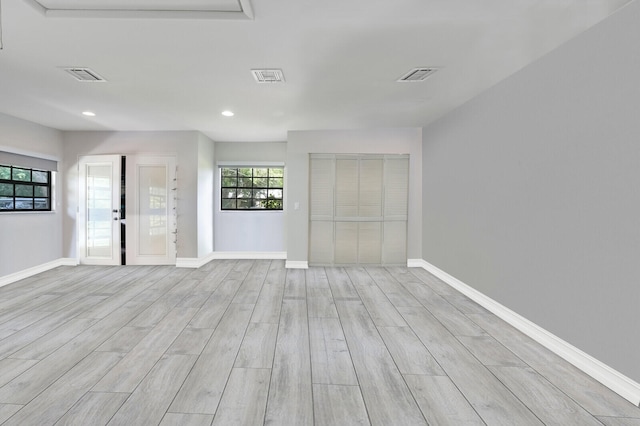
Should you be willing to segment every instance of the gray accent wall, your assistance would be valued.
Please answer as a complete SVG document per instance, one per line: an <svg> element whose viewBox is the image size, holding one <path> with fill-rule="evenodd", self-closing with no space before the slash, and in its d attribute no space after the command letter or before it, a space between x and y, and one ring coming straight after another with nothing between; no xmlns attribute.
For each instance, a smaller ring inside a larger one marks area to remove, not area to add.
<svg viewBox="0 0 640 426"><path fill-rule="evenodd" d="M62 224L63 210L61 201L62 197L61 173L56 173L57 180L54 185L55 191L54 210L50 212L24 213L0 213L0 277L17 272L62 258ZM6 115L0 113L0 150L58 161L60 170L63 153L62 144L62 135L60 131Z"/></svg>
<svg viewBox="0 0 640 426"><path fill-rule="evenodd" d="M640 312L640 1L634 1L609 18L489 90L423 130L423 259L485 294L636 381L640 381L640 339L638 335Z"/></svg>

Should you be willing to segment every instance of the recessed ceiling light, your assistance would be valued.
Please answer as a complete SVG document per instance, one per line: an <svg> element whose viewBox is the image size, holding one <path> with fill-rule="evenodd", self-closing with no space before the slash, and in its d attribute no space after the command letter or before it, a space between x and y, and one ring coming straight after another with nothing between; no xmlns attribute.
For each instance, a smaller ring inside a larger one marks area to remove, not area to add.
<svg viewBox="0 0 640 426"><path fill-rule="evenodd" d="M232 111L226 110L221 113L221 114L226 117L230 117L234 116L234 113Z"/></svg>
<svg viewBox="0 0 640 426"><path fill-rule="evenodd" d="M85 111L81 113L84 115L90 117L94 117L96 114L94 112L90 111Z"/></svg>

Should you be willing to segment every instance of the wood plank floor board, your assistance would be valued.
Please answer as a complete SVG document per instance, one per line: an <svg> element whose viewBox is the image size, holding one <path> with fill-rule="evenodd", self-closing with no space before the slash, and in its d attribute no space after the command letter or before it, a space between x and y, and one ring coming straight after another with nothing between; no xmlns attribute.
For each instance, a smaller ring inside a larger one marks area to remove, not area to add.
<svg viewBox="0 0 640 426"><path fill-rule="evenodd" d="M304 426L313 424L313 412L308 320L307 321L306 301L297 299L289 300L282 301L282 311L275 353L270 387L264 424L276 426ZM304 278L304 273L290 274ZM305 285L303 281L297 284L304 289Z"/></svg>
<svg viewBox="0 0 640 426"><path fill-rule="evenodd" d="M335 300L360 300L359 295L344 268L334 267L327 267L325 269L332 293Z"/></svg>
<svg viewBox="0 0 640 426"><path fill-rule="evenodd" d="M524 367L489 367L490 371L518 397L545 424L554 424L566 426L600 426L600 422L570 398L537 373L530 368Z"/></svg>
<svg viewBox="0 0 640 426"><path fill-rule="evenodd" d="M113 416L127 399L130 395L127 393L114 393L88 392L61 418L55 424L55 426L76 426L99 425L106 425Z"/></svg>
<svg viewBox="0 0 640 426"><path fill-rule="evenodd" d="M42 318L49 313L35 310L48 302L53 301L61 297L62 296L51 294L37 295L31 301L26 303L15 310L8 310L0 313L0 338L4 338L32 323Z"/></svg>
<svg viewBox="0 0 640 426"><path fill-rule="evenodd" d="M422 412L430 425L486 425L448 376L405 375L404 377Z"/></svg>
<svg viewBox="0 0 640 426"><path fill-rule="evenodd" d="M378 326L402 327L407 325L402 317L380 288L376 284L364 268L356 267L344 268L347 274L351 280L362 302L365 306L373 322Z"/></svg>
<svg viewBox="0 0 640 426"><path fill-rule="evenodd" d="M487 335L485 331L464 314L448 302L446 298L438 294L432 289L421 283L410 282L403 284L411 293L424 307L437 317L444 326L453 334L457 336L480 336Z"/></svg>
<svg viewBox="0 0 640 426"><path fill-rule="evenodd" d="M239 288L233 300L233 303L246 304L255 304L257 300L270 267L271 260L259 260L254 263L246 277L243 280L242 284Z"/></svg>
<svg viewBox="0 0 640 426"><path fill-rule="evenodd" d="M11 319L0 325L0 340L4 339L18 332L50 315L50 312L36 311L29 311Z"/></svg>
<svg viewBox="0 0 640 426"><path fill-rule="evenodd" d="M307 290L316 289L330 289L328 278L324 267L310 267L305 270L305 278L307 285Z"/></svg>
<svg viewBox="0 0 640 426"><path fill-rule="evenodd" d="M277 324L279 321L281 306L281 302L284 296L286 271L282 262L274 261L271 264L263 285L257 300L253 315L251 321L256 322L270 323Z"/></svg>
<svg viewBox="0 0 640 426"><path fill-rule="evenodd" d="M213 292L198 291L194 291L184 297L181 301L176 304L176 307L197 308L201 308L209 297L210 297Z"/></svg>
<svg viewBox="0 0 640 426"><path fill-rule="evenodd" d="M31 425L48 425L55 424L102 376L120 360L121 355L114 353L95 353L89 355L67 372L59 379L27 404L6 422L6 426L14 425L18 426Z"/></svg>
<svg viewBox="0 0 640 426"><path fill-rule="evenodd" d="M215 330L211 338L203 350L170 407L169 412L180 413L209 414L215 414L234 363L252 313L253 305L239 304L231 304L223 319Z"/></svg>
<svg viewBox="0 0 640 426"><path fill-rule="evenodd" d="M129 352L147 336L152 329L152 327L139 327L127 325L128 326L123 327L110 338L97 348L96 351L109 352L116 352L125 354Z"/></svg>
<svg viewBox="0 0 640 426"><path fill-rule="evenodd" d="M265 412L271 373L271 369L247 368L234 368L231 373L224 393L212 424L214 426L243 425L250 426L254 425L259 426L264 424Z"/></svg>
<svg viewBox="0 0 640 426"><path fill-rule="evenodd" d="M251 322L248 326L237 356L234 366L237 368L249 368L266 369L272 367L275 352L275 348L278 331L278 324L270 323L259 323Z"/></svg>
<svg viewBox="0 0 640 426"><path fill-rule="evenodd" d="M359 386L330 385L326 384L313 384L314 415L315 426L359 426L370 425L370 423L365 405L360 390Z"/></svg>
<svg viewBox="0 0 640 426"><path fill-rule="evenodd" d="M24 346L18 351L11 354L10 358L24 359L29 360L38 360L43 359L68 342L86 330L100 320L96 319L73 318L61 326L55 329L43 336L33 340L28 344Z"/></svg>
<svg viewBox="0 0 640 426"><path fill-rule="evenodd" d="M37 360L31 359L14 359L9 358L0 360L0 387L3 386L37 363Z"/></svg>
<svg viewBox="0 0 640 426"><path fill-rule="evenodd" d="M118 425L126 426L137 425L155 425L159 424L181 385L194 364L197 357L192 355L167 355L162 357L131 395L111 419L108 424L113 426Z"/></svg>
<svg viewBox="0 0 640 426"><path fill-rule="evenodd" d="M0 340L0 359L10 355L34 341L63 326L81 312L84 306L91 306L99 300L91 296L87 298L81 298L73 308L62 311L50 313L39 320Z"/></svg>
<svg viewBox="0 0 640 426"><path fill-rule="evenodd" d="M439 364L487 424L504 425L538 425L542 424L530 410L521 402L483 365L430 313L425 308L398 308L416 334L429 350Z"/></svg>
<svg viewBox="0 0 640 426"><path fill-rule="evenodd" d="M409 271L418 281L425 284L439 295L444 296L454 296L460 293L444 282L427 271L421 268L410 268Z"/></svg>
<svg viewBox="0 0 640 426"><path fill-rule="evenodd" d="M4 422L12 416L23 407L22 405L8 404L0 404L0 423Z"/></svg>
<svg viewBox="0 0 640 426"><path fill-rule="evenodd" d="M285 288L283 297L289 299L295 299L302 300L306 298L306 282L305 271L298 269L290 269L286 271L285 280Z"/></svg>
<svg viewBox="0 0 640 426"><path fill-rule="evenodd" d="M612 392L602 384L578 369L502 320L494 315L486 314L470 314L473 320L487 331L497 340L527 364L576 401L592 415L603 416L640 418L640 409L618 395Z"/></svg>
<svg viewBox="0 0 640 426"><path fill-rule="evenodd" d="M101 267L96 268L88 267L78 269L70 268L67 274L59 275L54 271L50 271L16 282L4 287L0 288L0 312L7 310L11 310L23 306L31 300L37 298L37 296L45 294L49 291L53 291L61 288L65 289L73 285L78 282L84 282L86 277L90 275L93 280L101 274L108 275L109 271L107 268Z"/></svg>
<svg viewBox="0 0 640 426"><path fill-rule="evenodd" d="M60 267L0 288L0 328L6 331L0 342L0 423L43 426L68 424L187 425L236 424L286 425L363 424L381 425L448 424L526 425L531 424L590 424L640 426L639 409L425 271L399 267L312 267L306 270L285 270L284 260L215 260L198 269L163 266L94 266Z"/></svg>
<svg viewBox="0 0 640 426"><path fill-rule="evenodd" d="M597 416L598 420L606 426L640 426L640 418L615 417Z"/></svg>
<svg viewBox="0 0 640 426"><path fill-rule="evenodd" d="M166 268L157 268L148 275L140 275L144 270L139 271L137 274L130 274L126 277L130 280L127 287L121 291L116 293L99 303L97 305L81 314L80 317L85 318L104 318L146 289L157 284L153 281L160 277L166 275Z"/></svg>
<svg viewBox="0 0 640 426"><path fill-rule="evenodd" d="M62 346L51 354L4 386L0 388L0 403L11 403L26 404L93 351L97 347L126 324L148 305L146 303L136 302L128 302Z"/></svg>
<svg viewBox="0 0 640 426"><path fill-rule="evenodd" d="M313 377L313 383L323 384L344 385L358 386L358 382L351 357L346 342L340 321L336 318L309 318L310 349L311 351L311 362Z"/></svg>
<svg viewBox="0 0 640 426"><path fill-rule="evenodd" d="M524 367L527 365L519 358L491 336L458 336L458 340L485 366L515 366Z"/></svg>
<svg viewBox="0 0 640 426"><path fill-rule="evenodd" d="M175 340L195 314L196 309L190 308L174 308L163 320L139 341L123 358L116 366L112 369L93 387L92 391L113 392L132 392Z"/></svg>
<svg viewBox="0 0 640 426"><path fill-rule="evenodd" d="M378 330L398 368L402 374L439 375L445 375L444 371L411 329L408 327L378 327Z"/></svg>
<svg viewBox="0 0 640 426"><path fill-rule="evenodd" d="M214 416L205 414L196 414L174 413L166 413L161 422L159 426L210 426L213 420Z"/></svg>
<svg viewBox="0 0 640 426"><path fill-rule="evenodd" d="M202 351L210 339L215 329L192 328L186 327L179 335L172 344L167 351L167 354L178 354L199 355Z"/></svg>
<svg viewBox="0 0 640 426"><path fill-rule="evenodd" d="M338 318L338 314L335 305L333 296L330 288L308 288L307 293L308 314L310 318Z"/></svg>
<svg viewBox="0 0 640 426"><path fill-rule="evenodd" d="M189 326L193 328L206 328L215 329L229 306L234 295L241 284L240 281L228 279L224 281L217 290L212 293L199 310L194 317Z"/></svg>
<svg viewBox="0 0 640 426"><path fill-rule="evenodd" d="M367 311L362 303L337 301L336 304L354 365L363 397L367 407L371 424L376 425L388 425L392 424L407 425L423 425L427 424L407 386Z"/></svg>
<svg viewBox="0 0 640 426"><path fill-rule="evenodd" d="M238 260L223 260L211 262L202 268L209 268L205 277L196 288L194 291L199 292L214 292L227 276L234 268Z"/></svg>
<svg viewBox="0 0 640 426"><path fill-rule="evenodd" d="M421 306L419 301L383 267L365 267L367 272L394 306L399 307L417 307Z"/></svg>
<svg viewBox="0 0 640 426"><path fill-rule="evenodd" d="M465 314L489 314L488 310L466 296L460 293L458 293L451 295L445 295L444 298L455 307L459 310Z"/></svg>

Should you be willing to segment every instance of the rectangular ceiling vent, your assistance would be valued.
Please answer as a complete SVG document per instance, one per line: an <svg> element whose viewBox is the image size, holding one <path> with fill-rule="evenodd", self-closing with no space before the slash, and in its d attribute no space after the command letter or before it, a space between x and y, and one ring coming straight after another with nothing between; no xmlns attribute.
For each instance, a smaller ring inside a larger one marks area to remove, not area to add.
<svg viewBox="0 0 640 426"><path fill-rule="evenodd" d="M80 67L72 67L70 68L64 68L65 71L71 75L77 80L81 82L106 82L106 80L94 71L88 68Z"/></svg>
<svg viewBox="0 0 640 426"><path fill-rule="evenodd" d="M399 82L416 82L423 81L437 71L437 68L429 67L423 67L419 68L415 68L410 71L397 80Z"/></svg>
<svg viewBox="0 0 640 426"><path fill-rule="evenodd" d="M252 69L251 71L254 78L258 83L284 83L285 81L283 73L281 69Z"/></svg>

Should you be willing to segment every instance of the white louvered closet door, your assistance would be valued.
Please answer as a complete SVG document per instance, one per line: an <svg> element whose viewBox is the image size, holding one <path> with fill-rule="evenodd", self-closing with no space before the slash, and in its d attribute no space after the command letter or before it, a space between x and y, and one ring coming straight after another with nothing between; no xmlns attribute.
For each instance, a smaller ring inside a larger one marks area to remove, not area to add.
<svg viewBox="0 0 640 426"><path fill-rule="evenodd" d="M309 262L316 265L381 264L406 264L406 255L408 172L408 156L358 155L345 155L317 154L310 157L310 219Z"/></svg>

